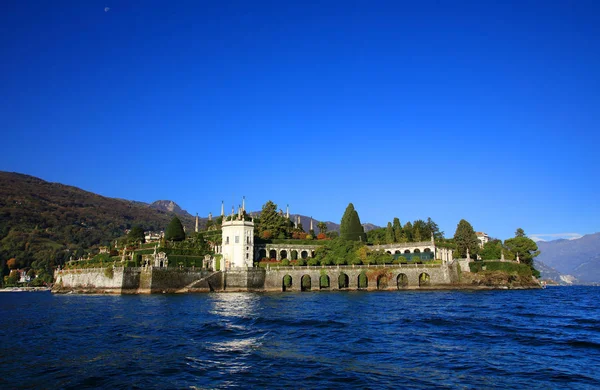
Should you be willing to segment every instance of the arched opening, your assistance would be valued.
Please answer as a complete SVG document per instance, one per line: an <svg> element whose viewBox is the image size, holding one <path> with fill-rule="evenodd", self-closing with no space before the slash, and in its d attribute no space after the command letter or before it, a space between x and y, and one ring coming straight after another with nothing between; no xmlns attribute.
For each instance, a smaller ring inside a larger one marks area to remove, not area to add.
<svg viewBox="0 0 600 390"><path fill-rule="evenodd" d="M319 285L320 289L329 289L330 285L330 279L328 275L324 274L320 276L320 278Z"/></svg>
<svg viewBox="0 0 600 390"><path fill-rule="evenodd" d="M293 260L297 260L298 258L298 251L296 250L292 250L291 253L291 259Z"/></svg>
<svg viewBox="0 0 600 390"><path fill-rule="evenodd" d="M267 257L266 254L266 249L260 249L258 253L259 260L261 260Z"/></svg>
<svg viewBox="0 0 600 390"><path fill-rule="evenodd" d="M273 249L269 251L269 258L272 259L276 259L277 257L277 251Z"/></svg>
<svg viewBox="0 0 600 390"><path fill-rule="evenodd" d="M391 251L386 251L386 253L391 255L392 254Z"/></svg>
<svg viewBox="0 0 600 390"><path fill-rule="evenodd" d="M285 291L291 288L292 284L292 278L290 275L286 275L283 277L282 284L282 291Z"/></svg>
<svg viewBox="0 0 600 390"><path fill-rule="evenodd" d="M426 273L421 273L419 276L419 286L428 286L430 283L430 275Z"/></svg>
<svg viewBox="0 0 600 390"><path fill-rule="evenodd" d="M341 273L338 278L338 281L339 289L344 289L349 287L349 277L345 273Z"/></svg>
<svg viewBox="0 0 600 390"><path fill-rule="evenodd" d="M410 254L411 253L409 249L407 249L403 252L406 254Z"/></svg>
<svg viewBox="0 0 600 390"><path fill-rule="evenodd" d="M417 248L416 248L413 253L420 253L421 251Z"/></svg>
<svg viewBox="0 0 600 390"><path fill-rule="evenodd" d="M281 260L286 259L287 259L287 251L285 250L281 250L280 253L280 258Z"/></svg>
<svg viewBox="0 0 600 390"><path fill-rule="evenodd" d="M388 279L387 275L379 275L377 278L377 289L380 290L384 290L388 288Z"/></svg>
<svg viewBox="0 0 600 390"><path fill-rule="evenodd" d="M426 253L430 253L431 251L431 249L429 248L425 248L423 252Z"/></svg>
<svg viewBox="0 0 600 390"><path fill-rule="evenodd" d="M315 258L313 257L315 257L315 252L313 251L311 251L311 257Z"/></svg>
<svg viewBox="0 0 600 390"><path fill-rule="evenodd" d="M408 279L407 275L400 273L397 277L397 287L398 289L402 289L408 287Z"/></svg>
<svg viewBox="0 0 600 390"><path fill-rule="evenodd" d="M396 250L394 254L400 254L401 253L400 250Z"/></svg>
<svg viewBox="0 0 600 390"><path fill-rule="evenodd" d="M303 275L301 279L301 291L310 291L311 289L311 279L309 275Z"/></svg>
<svg viewBox="0 0 600 390"><path fill-rule="evenodd" d="M308 252L305 250L304 249L301 253L301 258L303 259L307 259L308 257Z"/></svg>
<svg viewBox="0 0 600 390"><path fill-rule="evenodd" d="M366 274L364 271L360 273L358 277L358 288L360 289L364 289L368 288L368 279Z"/></svg>

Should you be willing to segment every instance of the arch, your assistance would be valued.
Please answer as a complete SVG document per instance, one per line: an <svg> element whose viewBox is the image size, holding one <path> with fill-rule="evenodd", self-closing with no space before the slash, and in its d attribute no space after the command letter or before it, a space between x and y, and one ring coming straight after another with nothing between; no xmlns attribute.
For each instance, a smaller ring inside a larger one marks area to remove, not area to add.
<svg viewBox="0 0 600 390"><path fill-rule="evenodd" d="M280 253L280 260L287 259L287 251L285 250L281 250Z"/></svg>
<svg viewBox="0 0 600 390"><path fill-rule="evenodd" d="M419 275L419 286L428 286L430 283L430 275L424 272Z"/></svg>
<svg viewBox="0 0 600 390"><path fill-rule="evenodd" d="M391 251L386 251L386 253L391 255L392 254Z"/></svg>
<svg viewBox="0 0 600 390"><path fill-rule="evenodd" d="M291 253L291 259L293 260L297 260L298 258L298 251L296 250L292 250Z"/></svg>
<svg viewBox="0 0 600 390"><path fill-rule="evenodd" d="M302 259L307 259L308 257L308 252L306 250L302 250L300 255Z"/></svg>
<svg viewBox="0 0 600 390"><path fill-rule="evenodd" d="M420 253L421 252L420 249L416 248L417 249L414 249L413 253Z"/></svg>
<svg viewBox="0 0 600 390"><path fill-rule="evenodd" d="M408 287L408 278L406 274L400 273L397 277L396 279L397 283L397 287L398 289L402 289Z"/></svg>
<svg viewBox="0 0 600 390"><path fill-rule="evenodd" d="M387 289L388 285L388 278L386 274L382 274L377 277L377 289L379 290L383 290Z"/></svg>
<svg viewBox="0 0 600 390"><path fill-rule="evenodd" d="M429 248L425 248L423 252L426 253L430 253L431 251L431 249Z"/></svg>
<svg viewBox="0 0 600 390"><path fill-rule="evenodd" d="M267 254L266 249L260 249L258 252L258 256L259 260L261 260L267 257Z"/></svg>
<svg viewBox="0 0 600 390"><path fill-rule="evenodd" d="M411 253L409 249L407 249L403 252L406 254L410 254Z"/></svg>
<svg viewBox="0 0 600 390"><path fill-rule="evenodd" d="M362 271L358 276L358 288L360 289L364 289L368 288L368 278L365 271Z"/></svg>
<svg viewBox="0 0 600 390"><path fill-rule="evenodd" d="M329 289L330 287L330 279L328 275L324 274L320 276L319 281L319 288L322 289Z"/></svg>
<svg viewBox="0 0 600 390"><path fill-rule="evenodd" d="M276 259L277 257L277 251L273 249L269 251L269 258L272 259Z"/></svg>
<svg viewBox="0 0 600 390"><path fill-rule="evenodd" d="M315 251L311 251L311 257L313 257L314 259L315 255Z"/></svg>
<svg viewBox="0 0 600 390"><path fill-rule="evenodd" d="M311 278L310 276L305 274L305 275L302 276L301 281L301 291L310 291L311 289Z"/></svg>
<svg viewBox="0 0 600 390"><path fill-rule="evenodd" d="M393 253L396 254L401 254L400 250L397 250Z"/></svg>
<svg viewBox="0 0 600 390"><path fill-rule="evenodd" d="M282 282L282 291L285 291L291 288L292 286L293 279L292 279L291 275L287 274L283 277Z"/></svg>
<svg viewBox="0 0 600 390"><path fill-rule="evenodd" d="M348 275L344 273L340 273L338 280L339 289L344 289L349 287L349 279Z"/></svg>

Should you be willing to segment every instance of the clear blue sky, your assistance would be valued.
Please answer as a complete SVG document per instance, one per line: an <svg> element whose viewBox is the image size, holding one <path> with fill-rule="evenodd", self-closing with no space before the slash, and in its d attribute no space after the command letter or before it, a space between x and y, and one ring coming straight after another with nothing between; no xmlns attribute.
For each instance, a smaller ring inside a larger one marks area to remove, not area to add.
<svg viewBox="0 0 600 390"><path fill-rule="evenodd" d="M0 170L21 172L109 196L149 202L160 199L171 199L193 214L218 213L223 199L228 210L245 195L248 209L257 210L270 198L282 208L289 203L291 211L338 223L348 202L353 202L363 222L384 225L397 215L402 222L431 216L450 237L462 217L495 238L509 238L519 226L529 234L588 233L599 232L600 3L596 1L244 1L43 1L7 0L0 15L0 113L1 139Z"/></svg>

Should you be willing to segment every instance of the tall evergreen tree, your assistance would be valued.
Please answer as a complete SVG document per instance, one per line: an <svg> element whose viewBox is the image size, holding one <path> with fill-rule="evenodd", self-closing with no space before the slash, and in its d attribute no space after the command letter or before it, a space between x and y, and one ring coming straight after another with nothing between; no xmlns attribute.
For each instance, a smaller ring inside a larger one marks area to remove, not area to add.
<svg viewBox="0 0 600 390"><path fill-rule="evenodd" d="M386 229L385 239L385 243L387 244L394 243L395 241L394 230L391 222L388 222Z"/></svg>
<svg viewBox="0 0 600 390"><path fill-rule="evenodd" d="M349 203L341 220L340 227L340 237L346 240L349 240L366 242L366 237L363 226L361 224L360 219L352 203Z"/></svg>
<svg viewBox="0 0 600 390"><path fill-rule="evenodd" d="M401 242L402 234L402 227L399 218L397 218L397 217L393 219L393 228L394 238L394 242L398 243Z"/></svg>
<svg viewBox="0 0 600 390"><path fill-rule="evenodd" d="M277 205L269 200L263 206L257 226L257 232L261 237L265 231L269 231L271 233L271 237L277 238L283 235L285 235L290 225L284 216L277 212Z"/></svg>
<svg viewBox="0 0 600 390"><path fill-rule="evenodd" d="M470 255L476 255L479 251L479 242L472 226L467 220L461 219L458 225L454 235L454 241L456 245L459 257L464 258L466 257L467 247L469 250Z"/></svg>
<svg viewBox="0 0 600 390"><path fill-rule="evenodd" d="M145 243L145 238L144 229L139 225L134 225L127 235L127 238L129 242L136 242L134 243L140 242Z"/></svg>
<svg viewBox="0 0 600 390"><path fill-rule="evenodd" d="M412 242L413 240L413 228L411 223L410 221L406 223L403 228L403 233L407 242Z"/></svg>
<svg viewBox="0 0 600 390"><path fill-rule="evenodd" d="M171 221L167 227L165 231L165 240L170 241L181 241L185 240L186 235L183 226L181 222L176 215Z"/></svg>

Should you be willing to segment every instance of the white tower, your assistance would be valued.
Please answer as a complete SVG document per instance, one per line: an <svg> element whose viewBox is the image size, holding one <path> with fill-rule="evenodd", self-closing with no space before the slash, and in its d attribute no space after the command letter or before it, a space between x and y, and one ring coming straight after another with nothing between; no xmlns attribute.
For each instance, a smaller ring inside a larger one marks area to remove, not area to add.
<svg viewBox="0 0 600 390"><path fill-rule="evenodd" d="M254 246L253 242L254 232L254 221L244 221L243 214L241 208L237 216L232 213L232 220L223 220L222 225L222 263L220 267L223 270L240 267L253 267Z"/></svg>

